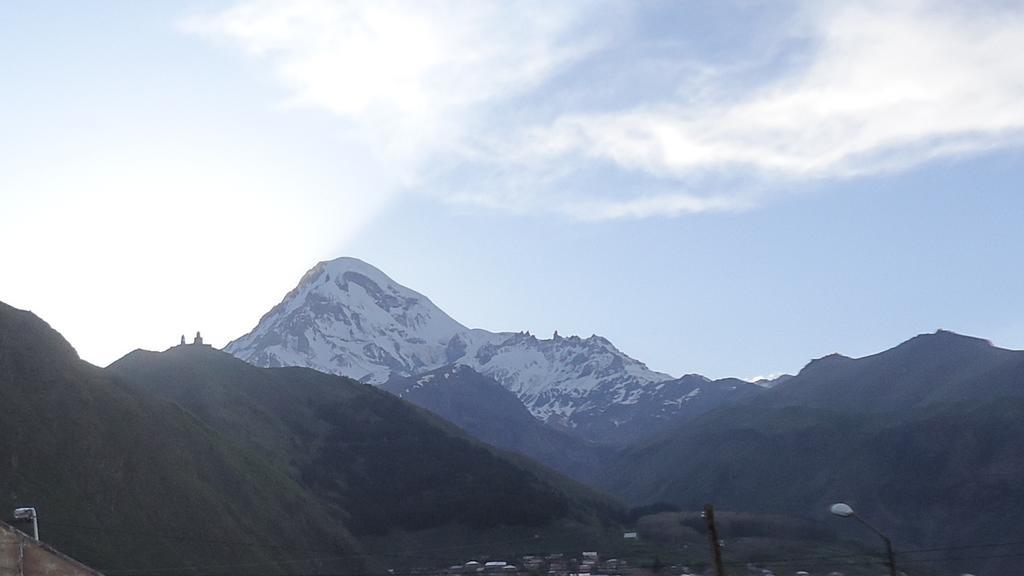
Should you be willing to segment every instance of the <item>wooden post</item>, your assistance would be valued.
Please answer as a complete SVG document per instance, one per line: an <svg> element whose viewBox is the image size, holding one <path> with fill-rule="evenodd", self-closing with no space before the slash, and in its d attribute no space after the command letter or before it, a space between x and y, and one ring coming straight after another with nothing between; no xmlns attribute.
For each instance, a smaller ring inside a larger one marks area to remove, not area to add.
<svg viewBox="0 0 1024 576"><path fill-rule="evenodd" d="M716 576L727 576L722 560L721 553L720 540L714 516L714 510L713 505L709 504L705 506L703 514L707 527L708 535L712 556Z"/></svg>

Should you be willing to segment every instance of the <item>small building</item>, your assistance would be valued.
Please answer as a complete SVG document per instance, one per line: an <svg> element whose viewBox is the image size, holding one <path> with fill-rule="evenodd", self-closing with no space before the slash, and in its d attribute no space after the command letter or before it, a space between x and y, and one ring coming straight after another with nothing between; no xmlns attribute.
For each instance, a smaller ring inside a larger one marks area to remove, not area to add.
<svg viewBox="0 0 1024 576"><path fill-rule="evenodd" d="M99 572L90 568L5 523L0 522L0 575L35 576L104 576Z"/></svg>
<svg viewBox="0 0 1024 576"><path fill-rule="evenodd" d="M197 331L193 340L191 344L187 343L185 335L181 335L180 339L180 343L177 345L182 347L192 345L190 346L195 346L212 347L211 345L204 343L204 341L200 331Z"/></svg>
<svg viewBox="0 0 1024 576"><path fill-rule="evenodd" d="M199 346L212 347L208 344L205 344L202 336L200 331L197 331L193 341L191 345L195 346ZM180 342L178 346L185 346L189 345L186 341L185 334L181 335Z"/></svg>

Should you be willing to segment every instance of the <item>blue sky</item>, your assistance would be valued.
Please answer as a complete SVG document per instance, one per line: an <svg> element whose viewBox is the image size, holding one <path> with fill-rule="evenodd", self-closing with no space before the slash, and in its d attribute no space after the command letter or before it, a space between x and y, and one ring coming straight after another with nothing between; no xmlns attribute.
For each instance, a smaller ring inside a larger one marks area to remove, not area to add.
<svg viewBox="0 0 1024 576"><path fill-rule="evenodd" d="M863 356L939 326L988 338L1003 346L1024 348L1024 274L1019 263L1024 239L1024 105L1024 4L1017 2L574 2L569 3L242 1L169 3L7 2L0 9L0 198L3 208L0 300L37 312L65 334L87 360L103 365L136 347L161 349L199 328L218 346L245 332L317 261L347 254L361 258L432 299L463 324L495 330L600 334L659 371L743 377L798 370L808 359L836 351Z"/></svg>

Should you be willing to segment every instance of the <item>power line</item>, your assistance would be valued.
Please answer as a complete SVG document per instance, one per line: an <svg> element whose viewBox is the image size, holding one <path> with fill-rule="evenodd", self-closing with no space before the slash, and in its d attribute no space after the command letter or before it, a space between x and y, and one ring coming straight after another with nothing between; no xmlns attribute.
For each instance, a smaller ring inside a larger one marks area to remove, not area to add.
<svg viewBox="0 0 1024 576"><path fill-rule="evenodd" d="M1007 558L1013 558L1024 557L1024 552L1017 552L1013 553L1006 553L975 556L968 556L948 558L916 559L905 560L900 562L902 564L929 563L934 562L955 562L969 560L994 559Z"/></svg>
<svg viewBox="0 0 1024 576"><path fill-rule="evenodd" d="M1013 542L991 543L952 546L935 548L924 548L903 550L895 552L898 554L915 554L945 551L959 550L981 548L991 548L1017 546L1024 545L1024 541L1017 541Z"/></svg>
<svg viewBox="0 0 1024 576"><path fill-rule="evenodd" d="M125 568L113 568L104 571L112 573L160 573L164 576L171 572L185 570L194 576L197 570L265 566L361 558L430 558L441 552L524 543L537 540L538 536L495 543L481 543L442 547L425 548L401 553L388 553L350 552L338 554L339 548L327 549L301 548L280 544L261 542L224 540L185 535L111 529L106 527L54 522L46 522L50 526L102 532L106 534L117 534L141 540L172 540L226 546L261 548L283 551L330 554L255 563L129 569ZM946 558L914 558L915 555L971 550L1024 546L1024 541L1005 541L898 550L897 554L902 557L900 563L907 564L1021 557L1024 553L1004 553ZM797 563L809 563L834 565L873 564L881 563L881 555L876 552L838 554L726 562L728 566L759 565L783 565Z"/></svg>
<svg viewBox="0 0 1024 576"><path fill-rule="evenodd" d="M725 564L736 566L751 564L760 565L769 565L846 559L867 558L878 558L881 563L882 556L880 553L864 552L863 553L810 556L761 560L752 560L743 562L737 561L729 562ZM897 550L895 554L902 556L920 554L957 551L986 548L994 548L1020 546L1024 546L1024 541L1010 541L1012 542L984 543L939 547ZM900 563L945 561L945 558L933 558L935 559L904 560ZM976 557L968 557L972 559Z"/></svg>
<svg viewBox="0 0 1024 576"><path fill-rule="evenodd" d="M276 566L284 564L299 564L309 562L315 562L362 558L432 558L431 552L439 552L469 549L484 546L493 547L535 541L539 538L533 537L494 543L483 543L443 547L426 548L403 553L350 553L341 555L325 556L315 556L263 562L213 565L202 565L190 567L180 566L162 568L104 569L100 571L111 574L128 573L137 573L141 574L158 573L163 574L169 572L184 570L202 570L226 568L246 568L262 566ZM394 576L393 574L373 575L374 576Z"/></svg>
<svg viewBox="0 0 1024 576"><path fill-rule="evenodd" d="M120 530L101 526L54 522L46 522L47 526L80 530L88 530L125 536L136 540L151 541L171 540L218 545L276 549L286 551L334 554L339 552L339 548L301 548L279 544L249 541L241 541L212 539L189 535L171 534L159 532ZM378 553L346 553L345 557L406 557L410 558L425 557L430 553L469 549L482 546L501 546L525 543L539 540L539 535L498 542L456 545L450 546L424 548L400 554L382 552Z"/></svg>
<svg viewBox="0 0 1024 576"><path fill-rule="evenodd" d="M315 549L302 549L278 544L254 542L209 539L193 536L180 535L110 529L105 527L53 522L47 522L46 526L52 526L102 532L106 534L114 534L127 536L137 540L159 541L166 540L171 540L231 546L235 546L278 549L291 551L314 552L333 552L337 550Z"/></svg>

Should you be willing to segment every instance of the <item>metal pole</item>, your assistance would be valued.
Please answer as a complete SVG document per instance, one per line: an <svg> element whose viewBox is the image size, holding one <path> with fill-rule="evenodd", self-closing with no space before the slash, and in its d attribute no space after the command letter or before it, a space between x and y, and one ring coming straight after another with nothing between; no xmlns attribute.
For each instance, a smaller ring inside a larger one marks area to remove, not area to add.
<svg viewBox="0 0 1024 576"><path fill-rule="evenodd" d="M890 576L896 576L897 574L895 564L894 554L891 541L888 537L882 536L886 546L887 556L887 563L889 568Z"/></svg>
<svg viewBox="0 0 1024 576"><path fill-rule="evenodd" d="M886 563L889 569L890 576L897 576L894 554L891 541L887 536L866 521L858 515L854 513L853 517L866 527L881 537L885 544L886 548Z"/></svg>
<svg viewBox="0 0 1024 576"><path fill-rule="evenodd" d="M716 576L727 576L724 567L721 556L720 541L714 515L714 510L713 505L709 504L705 506L703 516L706 522L707 526L709 540Z"/></svg>
<svg viewBox="0 0 1024 576"><path fill-rule="evenodd" d="M35 540L39 539L38 533L37 510L33 507L23 507L14 509L13 517L18 520L32 520L33 528L33 536Z"/></svg>

